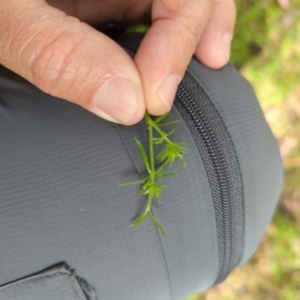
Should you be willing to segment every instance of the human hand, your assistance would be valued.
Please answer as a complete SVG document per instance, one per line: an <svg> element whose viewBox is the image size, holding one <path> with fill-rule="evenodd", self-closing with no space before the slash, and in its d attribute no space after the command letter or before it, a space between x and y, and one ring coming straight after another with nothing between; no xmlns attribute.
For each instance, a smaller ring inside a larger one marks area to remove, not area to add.
<svg viewBox="0 0 300 300"><path fill-rule="evenodd" d="M231 38L235 20L235 9L234 0L122 0L85 0L79 1L45 0L0 0L0 63L23 77L45 92L77 104L101 117L111 121L129 125L137 123L143 116L146 108L153 115L161 115L170 109L179 83L193 54L205 65L212 68L219 68L226 64L229 58ZM135 56L134 60L118 45L108 37L87 25L116 20L128 22L136 22L148 16L151 9L152 24Z"/></svg>

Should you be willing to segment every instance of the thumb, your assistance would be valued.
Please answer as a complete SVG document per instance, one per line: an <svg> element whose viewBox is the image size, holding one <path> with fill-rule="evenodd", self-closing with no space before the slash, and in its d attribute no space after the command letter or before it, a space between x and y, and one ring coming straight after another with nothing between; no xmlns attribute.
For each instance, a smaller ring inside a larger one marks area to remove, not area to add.
<svg viewBox="0 0 300 300"><path fill-rule="evenodd" d="M109 38L73 17L67 16L61 11L49 6L42 0L25 0L21 1L15 0L6 1L0 0L0 63L23 77L45 92L57 97L65 99L79 105L101 117L111 121L129 125L134 124L142 118L145 110L143 95L139 74L132 59L122 48Z"/></svg>

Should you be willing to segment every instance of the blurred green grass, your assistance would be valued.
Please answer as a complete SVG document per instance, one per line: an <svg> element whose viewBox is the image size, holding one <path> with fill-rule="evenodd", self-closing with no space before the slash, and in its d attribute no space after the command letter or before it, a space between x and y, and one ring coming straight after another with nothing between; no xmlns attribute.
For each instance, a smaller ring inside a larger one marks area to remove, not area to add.
<svg viewBox="0 0 300 300"><path fill-rule="evenodd" d="M192 296L186 300L232 300L236 299L247 300L282 300L295 300L300 299L300 1L280 0L276 1L268 0L263 1L253 0L236 0L237 12L237 18L235 34L232 44L232 52L231 61L250 82L254 88L266 118L278 142L285 167L285 180L279 206L273 219L257 252L249 262L233 271L225 281L204 294Z"/></svg>

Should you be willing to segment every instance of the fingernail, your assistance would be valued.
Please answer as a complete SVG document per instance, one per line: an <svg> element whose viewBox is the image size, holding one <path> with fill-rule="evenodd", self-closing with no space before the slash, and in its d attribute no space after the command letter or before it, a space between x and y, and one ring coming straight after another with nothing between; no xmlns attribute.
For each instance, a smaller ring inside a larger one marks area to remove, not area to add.
<svg viewBox="0 0 300 300"><path fill-rule="evenodd" d="M112 122L125 124L131 119L136 110L138 106L138 87L129 80L124 78L119 77L109 80L103 84L96 94L94 98L94 105L96 109L95 113L101 117L107 120Z"/></svg>
<svg viewBox="0 0 300 300"><path fill-rule="evenodd" d="M175 96L177 89L178 86L181 80L181 77L177 74L171 74L160 87L158 92L161 99L163 103L169 111L171 109Z"/></svg>
<svg viewBox="0 0 300 300"><path fill-rule="evenodd" d="M222 42L223 48L226 58L226 64L229 61L231 48L232 33L228 33L228 32L224 34L222 38Z"/></svg>

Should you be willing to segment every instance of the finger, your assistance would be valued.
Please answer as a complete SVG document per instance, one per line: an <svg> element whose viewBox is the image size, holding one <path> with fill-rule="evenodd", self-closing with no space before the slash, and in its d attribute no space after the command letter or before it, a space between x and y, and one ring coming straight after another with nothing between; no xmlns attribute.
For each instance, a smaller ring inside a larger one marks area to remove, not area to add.
<svg viewBox="0 0 300 300"><path fill-rule="evenodd" d="M22 76L45 92L57 97L71 101L108 120L129 125L138 122L143 116L145 109L143 94L139 74L132 60L126 52L110 39L75 18L67 16L59 10L49 6L43 0L23 0L22 2L15 0L6 1L4 6L4 0L0 0L1 9L0 24L0 63Z"/></svg>
<svg viewBox="0 0 300 300"><path fill-rule="evenodd" d="M146 35L136 55L135 60L137 66L141 74L146 102L146 106L150 114L157 115L162 114L170 109L173 102L176 90L178 85L181 80L199 41L202 32L207 22L212 6L211 0L194 1L186 0L154 0L152 11L152 18L153 23Z"/></svg>
<svg viewBox="0 0 300 300"><path fill-rule="evenodd" d="M197 46L195 55L202 63L211 68L219 68L225 65L229 61L230 55L230 49L231 41L233 34L234 27L236 15L236 11L235 4L233 0L215 0L213 3L213 8L212 13Z"/></svg>

